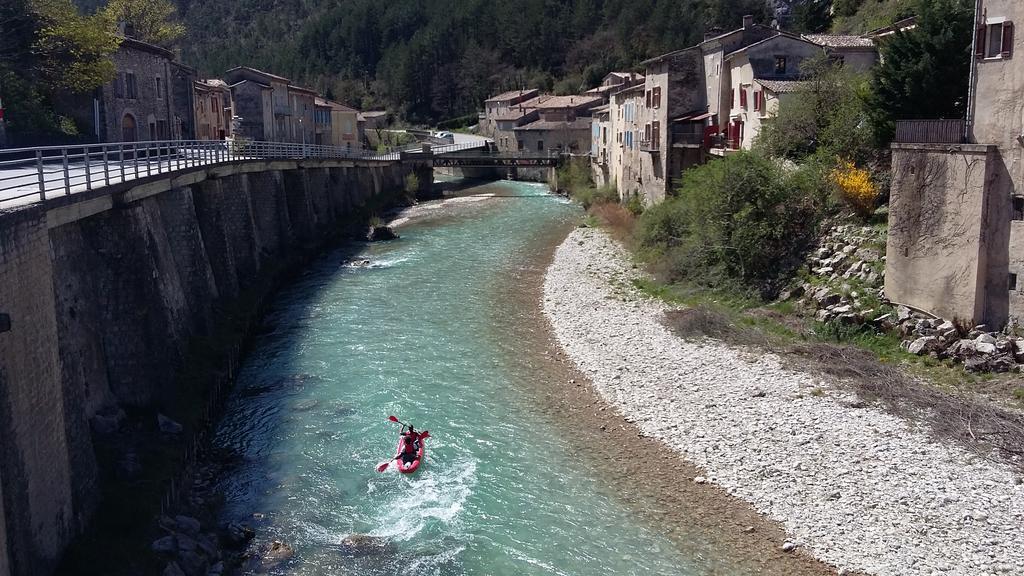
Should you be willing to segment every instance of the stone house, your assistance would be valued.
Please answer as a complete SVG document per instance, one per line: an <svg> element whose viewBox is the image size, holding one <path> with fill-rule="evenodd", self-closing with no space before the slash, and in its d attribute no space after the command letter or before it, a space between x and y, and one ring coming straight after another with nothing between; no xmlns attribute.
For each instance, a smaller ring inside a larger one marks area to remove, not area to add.
<svg viewBox="0 0 1024 576"><path fill-rule="evenodd" d="M643 83L611 94L609 105L609 154L607 170L608 174L608 183L615 185L620 197L624 201L641 194L641 182L640 171L641 161L640 140L644 127L642 112L645 102L645 92Z"/></svg>
<svg viewBox="0 0 1024 576"><path fill-rule="evenodd" d="M611 127L610 114L610 105L605 105L592 109L591 138L591 156L592 178L598 186L604 186L611 183L609 163L609 150L612 146L609 142L609 131Z"/></svg>
<svg viewBox="0 0 1024 576"><path fill-rule="evenodd" d="M290 142L292 112L288 89L290 79L247 67L235 67L224 73L224 80L230 87L235 108L234 115L239 117L239 136L253 140Z"/></svg>
<svg viewBox="0 0 1024 576"><path fill-rule="evenodd" d="M910 120L897 123L896 141L892 146L892 180L886 259L885 293L890 300L944 318L1001 327L1009 321L1024 321L1024 162L1024 101L1019 97L1024 87L1024 46L1014 32L1014 22L1024 20L1024 4L1018 0L979 0L976 4L974 57L971 66L968 114L965 120Z"/></svg>
<svg viewBox="0 0 1024 576"><path fill-rule="evenodd" d="M512 127L516 150L524 151L579 154L586 154L590 149L591 110L601 104L603 100L600 96L576 95L560 96L542 95L523 103L523 107L532 111L520 118L519 125ZM533 121L524 122L523 120L536 117Z"/></svg>
<svg viewBox="0 0 1024 576"><path fill-rule="evenodd" d="M604 77L600 85L585 92L584 95L594 95L602 97L607 104L611 94L618 91L643 82L644 78L641 74L634 72L611 72Z"/></svg>
<svg viewBox="0 0 1024 576"><path fill-rule="evenodd" d="M820 46L825 47L831 57L840 62L847 68L856 72L868 72L875 66L879 59L879 53L875 44L871 39L864 36L850 35L815 34L806 34L801 37Z"/></svg>
<svg viewBox="0 0 1024 576"><path fill-rule="evenodd" d="M778 33L772 36L736 49L725 55L722 64L722 73L719 80L721 88L717 125L725 128L725 140L711 152L723 154L730 150L749 149L760 130L763 121L777 111L780 99L800 89L801 63L805 60L823 54L823 48L807 40L784 33Z"/></svg>
<svg viewBox="0 0 1024 576"><path fill-rule="evenodd" d="M497 119L507 115L508 110L513 106L534 98L540 94L538 89L522 89L520 90L508 91L487 99L484 104L484 111L481 115L478 130L480 134L486 137L494 138L494 134L497 128Z"/></svg>
<svg viewBox="0 0 1024 576"><path fill-rule="evenodd" d="M196 129L195 140L223 140L231 136L231 120L233 109L231 90L224 81L217 79L209 79L194 81L195 123Z"/></svg>
<svg viewBox="0 0 1024 576"><path fill-rule="evenodd" d="M307 144L315 144L315 118L314 120L316 92L310 89L294 85L288 85L287 90L290 112L287 135L282 141Z"/></svg>
<svg viewBox="0 0 1024 576"><path fill-rule="evenodd" d="M191 124L191 102L189 97L182 98L178 83L185 82L190 86L195 72L174 62L174 55L166 49L130 38L124 38L116 52L111 56L116 72L114 80L105 84L99 89L93 110L93 123L97 140L101 142L127 142L157 140L180 139L190 136L187 132L189 125L184 125L187 133L183 133L183 118ZM175 104L176 94L182 101Z"/></svg>
<svg viewBox="0 0 1024 576"><path fill-rule="evenodd" d="M362 150L362 137L359 128L359 111L336 102L318 97L315 101L316 109L316 144L344 147L350 150Z"/></svg>

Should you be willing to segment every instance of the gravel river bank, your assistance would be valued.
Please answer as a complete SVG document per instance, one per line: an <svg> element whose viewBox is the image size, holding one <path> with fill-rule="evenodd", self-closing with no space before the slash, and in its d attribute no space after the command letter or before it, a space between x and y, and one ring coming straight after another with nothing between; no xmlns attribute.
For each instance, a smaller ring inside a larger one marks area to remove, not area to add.
<svg viewBox="0 0 1024 576"><path fill-rule="evenodd" d="M544 278L543 311L566 354L610 405L644 434L661 440L682 458L704 470L700 475L680 474L680 481L716 484L784 526L788 538L777 546L804 550L839 569L889 576L947 574L973 576L1021 573L1024 560L1024 485L1009 466L977 457L955 444L934 441L925 431L876 407L852 408L854 397L828 380L783 368L777 356L736 349L712 340L686 341L672 334L661 322L666 306L635 291L629 280L639 275L626 251L601 231L583 227L572 232L557 250Z"/></svg>

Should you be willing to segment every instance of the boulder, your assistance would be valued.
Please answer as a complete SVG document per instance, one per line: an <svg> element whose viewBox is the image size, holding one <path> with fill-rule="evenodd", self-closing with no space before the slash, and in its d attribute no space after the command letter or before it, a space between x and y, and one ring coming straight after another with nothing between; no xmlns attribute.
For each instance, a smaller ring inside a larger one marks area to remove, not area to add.
<svg viewBox="0 0 1024 576"><path fill-rule="evenodd" d="M181 568L187 576L205 576L208 566L208 562L198 553L194 551L187 551L179 554L178 561Z"/></svg>
<svg viewBox="0 0 1024 576"><path fill-rule="evenodd" d="M982 333L974 338L975 342L995 345L997 341L995 337L990 334L986 333Z"/></svg>
<svg viewBox="0 0 1024 576"><path fill-rule="evenodd" d="M268 569L276 566L294 556L294 550L289 544L276 540L264 547L261 556L261 564L264 569Z"/></svg>
<svg viewBox="0 0 1024 576"><path fill-rule="evenodd" d="M956 331L956 326L950 321L943 321L934 327L939 333L944 334L950 334Z"/></svg>
<svg viewBox="0 0 1024 576"><path fill-rule="evenodd" d="M1001 353L1012 352L1014 348L1013 342L1008 338L1004 336L1000 335L996 340L996 350Z"/></svg>
<svg viewBox="0 0 1024 576"><path fill-rule="evenodd" d="M109 406L98 411L90 420L90 424L92 429L97 435L104 436L110 435L118 431L121 427L126 417L126 413L119 407L115 406Z"/></svg>
<svg viewBox="0 0 1024 576"><path fill-rule="evenodd" d="M339 546L340 551L343 555L351 557L360 557L395 552L395 546L389 539L382 537L363 534L352 534L345 537L341 542Z"/></svg>
<svg viewBox="0 0 1024 576"><path fill-rule="evenodd" d="M178 545L175 536L169 535L154 541L151 545L151 551L158 553L164 553L168 554L176 552L178 549Z"/></svg>
<svg viewBox="0 0 1024 576"><path fill-rule="evenodd" d="M872 324L882 331L887 332L895 327L893 320L893 315L889 313L876 317L872 320Z"/></svg>
<svg viewBox="0 0 1024 576"><path fill-rule="evenodd" d="M996 345L986 342L982 342L975 340L975 349L977 353L986 355L990 355L996 352Z"/></svg>
<svg viewBox="0 0 1024 576"><path fill-rule="evenodd" d="M201 531L201 525L199 521L193 517L182 515L175 516L175 522L179 529L180 530L186 533L195 536Z"/></svg>
<svg viewBox="0 0 1024 576"><path fill-rule="evenodd" d="M162 576L186 576L186 575L176 562L169 562L165 568L162 573Z"/></svg>
<svg viewBox="0 0 1024 576"><path fill-rule="evenodd" d="M839 304L842 299L842 295L826 290L819 290L815 295L815 300L820 308L825 308Z"/></svg>
<svg viewBox="0 0 1024 576"><path fill-rule="evenodd" d="M240 548L253 538L255 534L252 528L242 523L232 522L227 526L225 531L227 543L233 547Z"/></svg>
<svg viewBox="0 0 1024 576"><path fill-rule="evenodd" d="M901 323L911 318L913 314L911 310L907 307L903 305L899 305L896 310L897 320Z"/></svg>
<svg viewBox="0 0 1024 576"><path fill-rule="evenodd" d="M908 346L907 351L912 354L921 355L934 351L938 348L937 338L933 336L925 336L915 340Z"/></svg>
<svg viewBox="0 0 1024 576"><path fill-rule="evenodd" d="M1005 354L994 357L989 363L989 370L993 372L998 372L1000 373L1012 371L1016 365L1014 358L1010 355Z"/></svg>
<svg viewBox="0 0 1024 576"><path fill-rule="evenodd" d="M392 240L400 237L388 226L383 225L378 226L370 226L366 238L371 242Z"/></svg>
<svg viewBox="0 0 1024 576"><path fill-rule="evenodd" d="M961 339L950 347L948 351L951 356L962 359L974 356L977 352L977 345L974 340L966 339Z"/></svg>
<svg viewBox="0 0 1024 576"><path fill-rule="evenodd" d="M207 572L207 576L220 576L224 573L225 567L222 561L211 566Z"/></svg>
<svg viewBox="0 0 1024 576"><path fill-rule="evenodd" d="M157 419L159 429L161 433L172 435L180 434L183 430L182 425L168 417L162 414L158 414Z"/></svg>

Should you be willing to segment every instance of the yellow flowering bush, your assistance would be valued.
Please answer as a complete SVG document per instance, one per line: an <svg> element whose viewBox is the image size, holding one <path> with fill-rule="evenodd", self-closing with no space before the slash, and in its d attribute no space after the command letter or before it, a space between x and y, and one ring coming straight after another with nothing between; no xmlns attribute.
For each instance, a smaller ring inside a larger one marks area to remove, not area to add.
<svg viewBox="0 0 1024 576"><path fill-rule="evenodd" d="M870 172L866 169L856 167L851 161L841 161L838 167L832 171L832 179L837 188L841 199L863 217L867 217L873 213L880 191L871 179Z"/></svg>

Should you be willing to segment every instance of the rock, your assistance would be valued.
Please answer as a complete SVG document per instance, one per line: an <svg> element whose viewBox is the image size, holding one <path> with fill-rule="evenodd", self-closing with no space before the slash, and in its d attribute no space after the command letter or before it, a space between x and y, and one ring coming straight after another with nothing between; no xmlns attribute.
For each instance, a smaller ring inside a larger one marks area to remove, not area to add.
<svg viewBox="0 0 1024 576"><path fill-rule="evenodd" d="M978 356L967 359L964 363L964 370L971 372L984 372L988 371L989 358L984 356Z"/></svg>
<svg viewBox="0 0 1024 576"><path fill-rule="evenodd" d="M126 417L125 413L120 407L114 406L109 406L98 411L90 420L90 424L92 429L97 435L106 436L117 432L121 427Z"/></svg>
<svg viewBox="0 0 1024 576"><path fill-rule="evenodd" d="M853 309L851 305L842 305L840 306L836 306L830 310L833 314L838 315L846 314L850 313Z"/></svg>
<svg viewBox="0 0 1024 576"><path fill-rule="evenodd" d="M388 226L382 225L380 226L370 226L366 238L371 242L392 240L400 237Z"/></svg>
<svg viewBox="0 0 1024 576"><path fill-rule="evenodd" d="M169 562L162 573L162 576L186 576L186 575L179 566L176 562Z"/></svg>
<svg viewBox="0 0 1024 576"><path fill-rule="evenodd" d="M995 344L984 342L980 342L976 340L975 343L975 351L980 354L984 354L988 355L996 353L996 348Z"/></svg>
<svg viewBox="0 0 1024 576"><path fill-rule="evenodd" d="M977 353L977 344L974 340L966 339L961 339L950 347L948 351L950 355L961 359L973 356Z"/></svg>
<svg viewBox="0 0 1024 576"><path fill-rule="evenodd" d="M997 351L1002 353L1009 352L1013 350L1014 346L1013 342L1004 336L1000 336L997 340L995 345Z"/></svg>
<svg viewBox="0 0 1024 576"><path fill-rule="evenodd" d="M177 538L178 545L178 549L182 551L194 551L197 547L197 542L193 539L187 536L183 535L178 535Z"/></svg>
<svg viewBox="0 0 1024 576"><path fill-rule="evenodd" d="M693 482L697 484L703 484L707 483L707 481L706 477L701 476L697 476L693 478Z"/></svg>
<svg viewBox="0 0 1024 576"><path fill-rule="evenodd" d="M796 544L790 541L785 541L782 546L782 550L785 552L791 552L797 548Z"/></svg>
<svg viewBox="0 0 1024 576"><path fill-rule="evenodd" d="M208 563L201 555L194 551L186 551L179 554L178 561L181 568L187 576L205 576L208 567Z"/></svg>
<svg viewBox="0 0 1024 576"><path fill-rule="evenodd" d="M937 339L933 336L926 336L914 340L909 346L907 350L909 353L917 355L922 355L935 350L937 347Z"/></svg>
<svg viewBox="0 0 1024 576"><path fill-rule="evenodd" d="M158 414L157 419L160 432L164 434L174 435L179 434L183 431L182 425L166 416L162 414Z"/></svg>
<svg viewBox="0 0 1024 576"><path fill-rule="evenodd" d="M225 567L222 561L211 566L207 572L207 576L220 576L223 574Z"/></svg>
<svg viewBox="0 0 1024 576"><path fill-rule="evenodd" d="M912 316L912 311L907 307L903 305L899 305L896 310L897 316L897 320L902 323L902 322L911 318Z"/></svg>
<svg viewBox="0 0 1024 576"><path fill-rule="evenodd" d="M835 305L840 303L842 299L841 295L837 293L831 292L826 289L815 294L815 300L820 308L824 308Z"/></svg>
<svg viewBox="0 0 1024 576"><path fill-rule="evenodd" d="M265 547L261 555L261 564L266 569L271 568L293 557L294 555L294 549L289 545L281 541L275 540Z"/></svg>
<svg viewBox="0 0 1024 576"><path fill-rule="evenodd" d="M151 550L157 553L164 553L168 554L176 552L178 549L178 545L175 536L169 535L154 541L151 545Z"/></svg>
<svg viewBox="0 0 1024 576"><path fill-rule="evenodd" d="M779 297L779 301L787 301L792 299L801 297L805 293L805 289L801 286L796 286L781 293Z"/></svg>
<svg viewBox="0 0 1024 576"><path fill-rule="evenodd" d="M180 530L190 535L195 536L201 531L201 523L196 519L189 516L179 515L175 517L175 522Z"/></svg>
<svg viewBox="0 0 1024 576"><path fill-rule="evenodd" d="M220 551L218 547L216 538L211 534L201 534L197 537L196 542L201 550L209 559L219 559L220 555Z"/></svg>
<svg viewBox="0 0 1024 576"><path fill-rule="evenodd" d="M227 541L230 546L238 548L243 546L254 537L255 534L252 528L242 523L232 522L226 528L225 532Z"/></svg>
<svg viewBox="0 0 1024 576"><path fill-rule="evenodd" d="M995 345L997 341L995 337L990 334L982 333L973 339L978 343L990 344Z"/></svg>
<svg viewBox="0 0 1024 576"><path fill-rule="evenodd" d="M893 320L893 316L890 312L874 318L871 323L882 331L887 332L895 327Z"/></svg>
<svg viewBox="0 0 1024 576"><path fill-rule="evenodd" d="M1005 354L1004 355L1000 355L992 359L989 363L989 370L993 372L1002 373L1011 371L1014 367L1016 363L1012 356Z"/></svg>
<svg viewBox="0 0 1024 576"><path fill-rule="evenodd" d="M352 534L345 537L340 544L340 551L343 555L351 557L360 557L393 552L397 549L389 539L382 537L363 534Z"/></svg>

